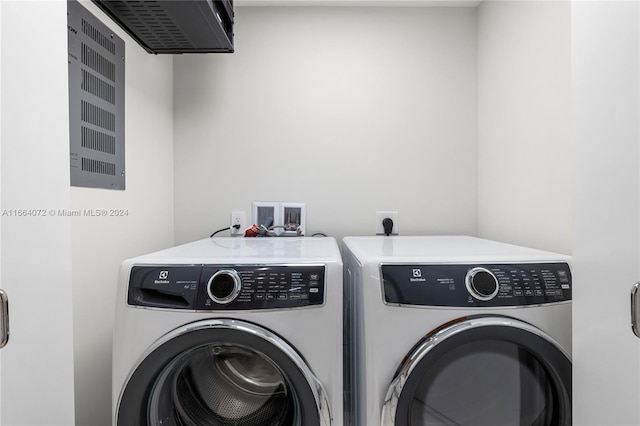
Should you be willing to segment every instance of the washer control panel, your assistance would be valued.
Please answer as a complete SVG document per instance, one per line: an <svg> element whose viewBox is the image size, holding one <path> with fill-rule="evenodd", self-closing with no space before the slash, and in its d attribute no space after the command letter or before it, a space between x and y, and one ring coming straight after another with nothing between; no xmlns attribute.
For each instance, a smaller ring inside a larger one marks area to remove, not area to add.
<svg viewBox="0 0 640 426"><path fill-rule="evenodd" d="M129 281L128 304L134 306L179 309L198 311L281 309L320 305L324 304L325 278L325 265L209 265L163 266L136 265L132 267Z"/></svg>
<svg viewBox="0 0 640 426"><path fill-rule="evenodd" d="M567 263L529 263L523 264L419 264L412 265L398 264L380 265L384 301L389 304L459 307L477 306L481 307L534 305L572 300L572 286L570 269Z"/></svg>

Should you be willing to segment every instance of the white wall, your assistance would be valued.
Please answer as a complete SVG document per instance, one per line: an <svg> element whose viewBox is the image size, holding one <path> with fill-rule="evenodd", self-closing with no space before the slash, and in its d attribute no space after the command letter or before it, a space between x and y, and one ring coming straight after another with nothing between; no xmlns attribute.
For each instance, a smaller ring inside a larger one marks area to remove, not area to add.
<svg viewBox="0 0 640 426"><path fill-rule="evenodd" d="M70 219L49 214L51 209L66 209L70 205L69 170L66 1L21 2L1 1L1 50L2 57L1 84L1 169L2 247L2 286L9 296L11 337L7 346L2 349L2 369L0 373L2 392L2 425L73 425L73 370L71 256ZM21 216L15 211L30 211L32 215Z"/></svg>
<svg viewBox="0 0 640 426"><path fill-rule="evenodd" d="M75 217L71 224L73 267L76 421L78 425L111 425L111 350L117 273L121 261L127 258L173 245L173 56L148 54L90 2L83 2L84 6L116 32L126 43L125 94L126 191L118 191L71 187L71 209L126 209L129 215L123 217Z"/></svg>
<svg viewBox="0 0 640 426"><path fill-rule="evenodd" d="M603 1L599 2L576 2L572 8L573 93L575 185L574 190L574 244L573 257L574 297L574 425L640 425L640 341L632 334L630 324L629 293L632 285L640 279L640 10L638 2Z"/></svg>
<svg viewBox="0 0 640 426"><path fill-rule="evenodd" d="M236 52L232 55L189 55L170 57L148 55L107 19L103 19L127 42L126 97L127 188L126 192L72 188L55 182L68 177L68 146L66 138L66 64L53 68L44 92L30 97L45 100L50 124L44 137L25 119L2 128L3 208L7 172L20 169L15 157L5 158L7 135L18 135L42 150L40 159L53 159L54 175L26 174L27 189L42 185L62 208L128 208L129 217L63 219L42 233L60 256L53 258L61 280L73 278L76 424L108 425L111 417L110 371L111 339L117 267L123 258L205 236L228 223L230 210L250 210L252 200L306 201L309 233L322 232L338 237L373 233L375 210L399 210L402 234L455 233L475 234L565 252L571 252L570 165L569 4L490 2L476 8L315 8L311 7L236 8ZM3 83L3 99L24 99L26 81L37 66L14 68L8 97ZM34 15L47 22L38 28L66 27L66 3L61 2ZM47 37L47 54L66 59L66 37ZM28 236L41 228L24 228L25 223L14 231ZM67 303L72 297L68 288L55 294ZM6 193L18 197L29 193L15 186ZM31 247L25 243L14 254L17 260ZM98 16L104 17L90 2L83 3ZM35 33L32 42L41 48L42 37ZM3 36L3 82L6 77ZM46 268L34 268L33 274L46 273ZM3 367L10 362L3 351Z"/></svg>
<svg viewBox="0 0 640 426"><path fill-rule="evenodd" d="M402 234L447 233L475 234L477 213L476 152L476 8L388 8L244 7L236 9L235 40L236 52L232 55L179 56L174 59L175 123L175 219L176 243L206 237L214 230L228 226L230 210L246 210L250 219L251 201L287 201L307 203L307 233L322 232L337 237L374 233L375 210L399 210Z"/></svg>
<svg viewBox="0 0 640 426"><path fill-rule="evenodd" d="M571 80L571 6L569 1L483 1L478 8L478 179L479 190L478 236L570 254L572 241Z"/></svg>

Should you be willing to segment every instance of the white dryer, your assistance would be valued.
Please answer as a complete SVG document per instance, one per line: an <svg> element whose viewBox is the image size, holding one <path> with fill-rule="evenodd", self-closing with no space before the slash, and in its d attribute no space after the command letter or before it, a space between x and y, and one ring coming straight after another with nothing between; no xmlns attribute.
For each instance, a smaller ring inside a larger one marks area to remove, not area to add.
<svg viewBox="0 0 640 426"><path fill-rule="evenodd" d="M113 423L118 426L199 425L342 425L342 263L337 243L333 238L293 238L221 238L207 239L127 260L121 266L118 290L113 352Z"/></svg>
<svg viewBox="0 0 640 426"><path fill-rule="evenodd" d="M499 426L527 425L571 426L571 273L567 256L464 236L436 236L430 237L344 237L343 255L345 276L345 361L345 424L361 426L384 425L391 426L444 425Z"/></svg>

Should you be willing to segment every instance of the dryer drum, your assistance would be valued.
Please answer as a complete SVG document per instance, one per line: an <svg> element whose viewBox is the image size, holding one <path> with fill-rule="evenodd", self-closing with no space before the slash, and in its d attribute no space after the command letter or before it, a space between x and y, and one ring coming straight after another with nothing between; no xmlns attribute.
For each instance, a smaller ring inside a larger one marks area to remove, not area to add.
<svg viewBox="0 0 640 426"><path fill-rule="evenodd" d="M221 346L217 345L202 348L184 360L181 366L176 369L172 382L172 397L175 409L175 419L177 424L186 426L225 425L249 426L258 425L281 425L287 423L286 417L290 410L292 401L282 374L272 361L261 354L238 346Z"/></svg>

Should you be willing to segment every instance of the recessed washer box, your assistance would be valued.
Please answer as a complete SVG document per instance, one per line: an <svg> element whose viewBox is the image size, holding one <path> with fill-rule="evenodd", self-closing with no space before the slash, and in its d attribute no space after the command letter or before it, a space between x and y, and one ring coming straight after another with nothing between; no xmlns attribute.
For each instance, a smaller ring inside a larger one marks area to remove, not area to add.
<svg viewBox="0 0 640 426"><path fill-rule="evenodd" d="M273 232L279 236L289 236L304 235L306 228L306 203L288 202L253 202L253 223L259 226L273 226ZM268 225L270 217L272 221L271 225Z"/></svg>

